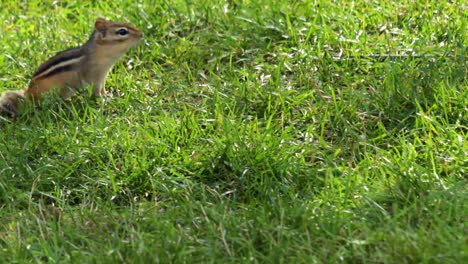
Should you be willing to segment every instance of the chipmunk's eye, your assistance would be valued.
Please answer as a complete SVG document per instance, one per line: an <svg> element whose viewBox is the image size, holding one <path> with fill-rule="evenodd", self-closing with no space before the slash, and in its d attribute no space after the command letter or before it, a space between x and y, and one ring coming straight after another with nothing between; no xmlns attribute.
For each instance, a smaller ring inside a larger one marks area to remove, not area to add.
<svg viewBox="0 0 468 264"><path fill-rule="evenodd" d="M129 31L128 30L124 28L120 28L120 29L116 31L117 34L123 36L128 35Z"/></svg>

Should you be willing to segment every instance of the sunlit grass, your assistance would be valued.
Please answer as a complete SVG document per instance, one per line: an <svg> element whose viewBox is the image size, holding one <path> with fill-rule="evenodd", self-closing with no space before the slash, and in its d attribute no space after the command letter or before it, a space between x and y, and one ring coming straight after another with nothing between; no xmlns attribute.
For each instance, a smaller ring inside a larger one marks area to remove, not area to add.
<svg viewBox="0 0 468 264"><path fill-rule="evenodd" d="M60 50L83 43L91 32L95 18L99 16L130 22L145 31L145 41L117 64L106 82L112 96L104 100L93 99L89 91L83 91L70 104L52 96L44 99L41 109L28 108L16 121L2 117L0 123L0 262L100 262L115 261L129 263L207 262L320 263L350 262L407 263L462 263L467 257L466 246L467 190L465 177L468 165L467 130L466 4L462 1L403 2L367 1L342 2L320 1L159 1L95 3L43 1L1 2L0 91L23 88L39 64ZM396 60L377 60L374 55L404 55Z"/></svg>

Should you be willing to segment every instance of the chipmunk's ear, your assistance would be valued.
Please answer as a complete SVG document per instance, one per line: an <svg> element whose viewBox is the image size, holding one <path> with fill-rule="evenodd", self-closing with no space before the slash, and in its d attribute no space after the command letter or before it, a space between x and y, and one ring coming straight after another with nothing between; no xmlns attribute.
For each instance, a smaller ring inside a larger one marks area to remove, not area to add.
<svg viewBox="0 0 468 264"><path fill-rule="evenodd" d="M100 32L105 36L105 33L107 29L108 23L108 21L106 19L102 18L97 18L95 24L95 29Z"/></svg>

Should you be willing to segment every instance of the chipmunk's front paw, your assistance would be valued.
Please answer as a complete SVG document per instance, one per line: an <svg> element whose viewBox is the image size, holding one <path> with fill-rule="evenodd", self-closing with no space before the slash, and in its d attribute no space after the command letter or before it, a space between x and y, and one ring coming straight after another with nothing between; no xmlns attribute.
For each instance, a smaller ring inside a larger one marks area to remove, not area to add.
<svg viewBox="0 0 468 264"><path fill-rule="evenodd" d="M109 92L104 92L99 95L94 94L96 95L94 97L97 102L103 105L108 103L107 102L113 97L113 94Z"/></svg>

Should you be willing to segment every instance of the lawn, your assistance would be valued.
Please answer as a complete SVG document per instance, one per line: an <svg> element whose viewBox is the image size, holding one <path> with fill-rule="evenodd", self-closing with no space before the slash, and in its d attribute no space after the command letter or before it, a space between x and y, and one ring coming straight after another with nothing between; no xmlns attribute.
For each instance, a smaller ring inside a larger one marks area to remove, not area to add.
<svg viewBox="0 0 468 264"><path fill-rule="evenodd" d="M468 103L467 74L468 6L465 1L311 1L264 0L194 1L41 1L0 1L0 91L25 88L39 64L61 50L79 45L87 40L97 17L128 21L145 32L144 40L117 63L107 80L108 99L92 98L90 86L68 103L53 95L44 98L40 109L26 108L16 121L6 116L0 117L0 263L385 263L466 263L468 259L468 184Z"/></svg>

